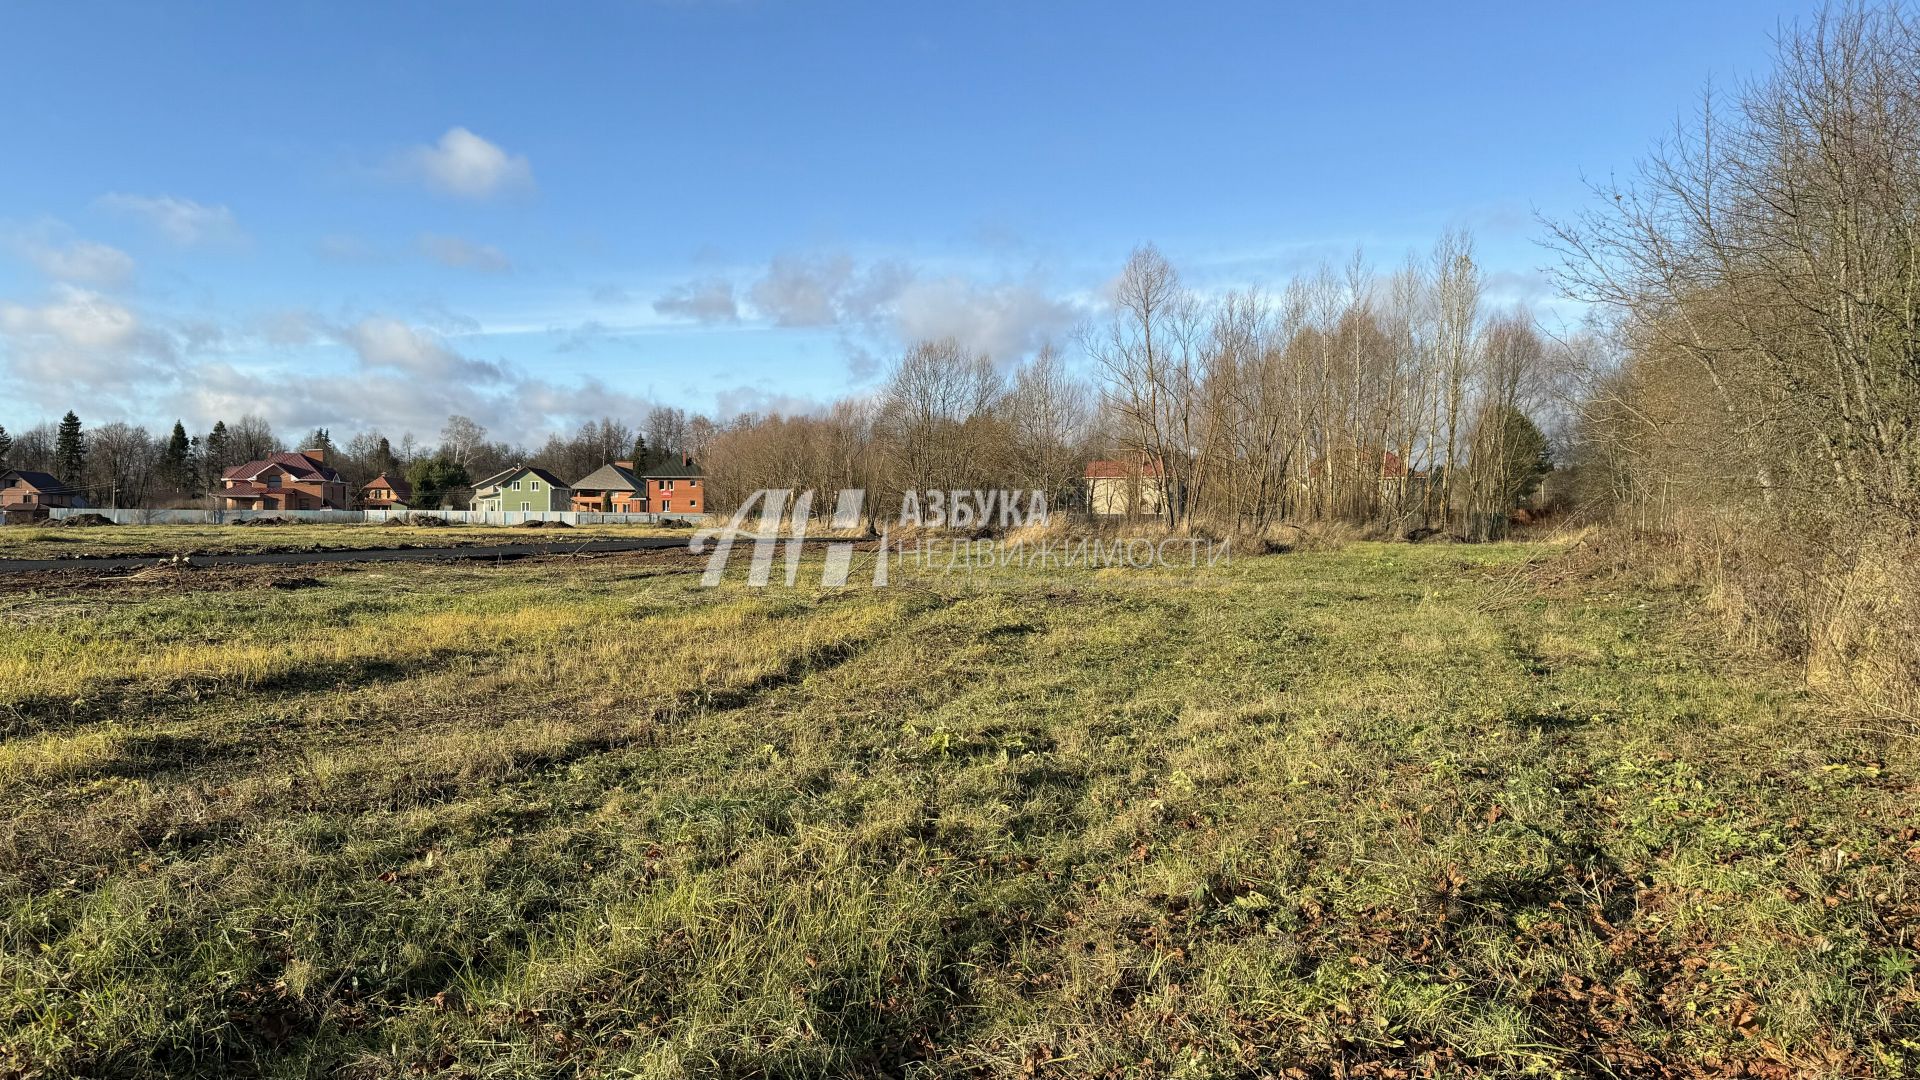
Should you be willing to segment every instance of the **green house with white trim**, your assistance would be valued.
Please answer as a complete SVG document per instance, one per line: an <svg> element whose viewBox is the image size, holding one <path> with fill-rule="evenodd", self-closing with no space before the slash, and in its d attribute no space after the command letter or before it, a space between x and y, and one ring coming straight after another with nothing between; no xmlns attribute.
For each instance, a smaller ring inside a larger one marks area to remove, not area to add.
<svg viewBox="0 0 1920 1080"><path fill-rule="evenodd" d="M567 484L546 469L517 465L476 483L470 505L472 510L499 512L542 512L571 510L571 491Z"/></svg>

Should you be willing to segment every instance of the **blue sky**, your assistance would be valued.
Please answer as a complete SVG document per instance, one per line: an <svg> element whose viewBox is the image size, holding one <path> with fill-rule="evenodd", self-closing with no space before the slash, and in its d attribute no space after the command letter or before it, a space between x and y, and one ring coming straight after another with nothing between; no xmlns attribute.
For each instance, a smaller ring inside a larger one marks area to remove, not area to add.
<svg viewBox="0 0 1920 1080"><path fill-rule="evenodd" d="M654 401L709 412L801 407L865 389L906 339L952 334L1009 362L1049 337L1064 344L1136 243L1155 241L1199 288L1271 284L1360 247L1386 269L1454 224L1473 230L1494 301L1548 305L1534 213L1565 214L1586 204L1583 179L1623 170L1715 80L1723 84L1766 69L1772 32L1813 5L1758 2L1559 4L789 4L684 2L603 4L11 4L0 14L0 424L15 430L59 413L203 428L217 417L260 412L291 436L314 425L432 437L449 411L473 414L502 438L529 442L603 412L632 419Z"/></svg>

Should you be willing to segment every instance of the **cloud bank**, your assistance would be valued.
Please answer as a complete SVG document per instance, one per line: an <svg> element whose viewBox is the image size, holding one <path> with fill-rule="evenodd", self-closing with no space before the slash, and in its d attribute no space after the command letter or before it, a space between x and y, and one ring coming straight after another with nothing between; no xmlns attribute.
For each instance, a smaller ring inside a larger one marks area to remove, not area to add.
<svg viewBox="0 0 1920 1080"><path fill-rule="evenodd" d="M111 193L101 197L97 202L101 207L139 219L181 248L242 244L246 239L233 212L226 205L209 205L173 195L142 195Z"/></svg>
<svg viewBox="0 0 1920 1080"><path fill-rule="evenodd" d="M656 313L706 326L755 319L782 328L833 328L841 331L857 376L871 374L871 347L892 348L923 339L953 338L965 346L1006 363L1034 352L1044 341L1065 335L1083 313L1076 304L1051 292L1037 277L984 282L959 274L931 274L892 259L862 265L846 254L788 255L775 256L764 269L740 284L719 276L675 285L652 303Z"/></svg>

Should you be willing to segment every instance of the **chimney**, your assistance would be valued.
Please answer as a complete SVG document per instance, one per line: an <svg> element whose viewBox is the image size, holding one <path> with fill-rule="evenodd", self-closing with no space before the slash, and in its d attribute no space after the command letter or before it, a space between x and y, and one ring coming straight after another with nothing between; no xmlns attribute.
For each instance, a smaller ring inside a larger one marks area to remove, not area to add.
<svg viewBox="0 0 1920 1080"><path fill-rule="evenodd" d="M303 455L313 459L324 464L327 459L327 451L323 448L313 448L300 451Z"/></svg>
<svg viewBox="0 0 1920 1080"><path fill-rule="evenodd" d="M614 465L619 468L631 471L635 465L634 461L628 460L614 461Z"/></svg>

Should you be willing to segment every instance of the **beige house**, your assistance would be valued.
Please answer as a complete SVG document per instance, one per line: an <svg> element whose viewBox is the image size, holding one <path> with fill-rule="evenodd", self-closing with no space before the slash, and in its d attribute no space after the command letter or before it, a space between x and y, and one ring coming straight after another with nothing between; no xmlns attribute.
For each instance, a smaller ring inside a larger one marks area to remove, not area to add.
<svg viewBox="0 0 1920 1080"><path fill-rule="evenodd" d="M1151 516L1165 513L1167 506L1165 471L1158 461L1136 460L1097 460L1087 463L1084 476L1087 487L1089 512L1099 516Z"/></svg>

